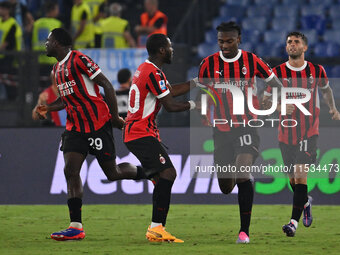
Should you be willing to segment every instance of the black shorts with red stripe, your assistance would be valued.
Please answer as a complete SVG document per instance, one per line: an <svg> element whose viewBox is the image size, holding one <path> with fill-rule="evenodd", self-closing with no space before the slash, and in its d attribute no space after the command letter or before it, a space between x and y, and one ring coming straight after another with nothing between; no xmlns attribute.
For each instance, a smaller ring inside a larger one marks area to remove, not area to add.
<svg viewBox="0 0 340 255"><path fill-rule="evenodd" d="M216 128L213 134L215 151L214 149L214 163L222 166L234 165L237 155L246 153L253 155L253 163L254 163L259 154L259 145L260 141L258 133L256 128L241 127L237 128L233 128L231 131L225 132L221 131Z"/></svg>
<svg viewBox="0 0 340 255"><path fill-rule="evenodd" d="M62 143L60 149L64 154L68 152L77 152L82 154L86 157L88 153L89 153L95 156L99 162L101 162L116 159L116 154L113 135L112 126L109 120L105 125L98 130L94 132L90 133L82 133L74 131L70 131L66 130L62 135Z"/></svg>
<svg viewBox="0 0 340 255"><path fill-rule="evenodd" d="M150 178L166 169L170 168L174 168L174 167L165 149L161 143L156 138L151 136L144 137L124 143L127 147L138 159L141 163L143 168L145 168L145 173L148 179Z"/></svg>
<svg viewBox="0 0 340 255"><path fill-rule="evenodd" d="M284 164L286 166L290 167L290 170L294 168L290 166L293 166L297 164L313 164L316 162L317 150L317 142L318 136L316 135L311 137L300 141L297 145L291 145L284 143L280 142L279 145L281 152Z"/></svg>

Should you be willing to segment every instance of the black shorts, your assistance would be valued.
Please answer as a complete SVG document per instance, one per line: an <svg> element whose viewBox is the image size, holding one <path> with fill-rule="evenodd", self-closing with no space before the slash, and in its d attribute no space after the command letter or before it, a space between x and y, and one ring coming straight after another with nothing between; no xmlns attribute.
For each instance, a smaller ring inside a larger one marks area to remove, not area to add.
<svg viewBox="0 0 340 255"><path fill-rule="evenodd" d="M256 128L247 128L239 127L232 130L228 132L222 132L217 129L214 129L214 135L213 133L215 151L214 149L214 163L220 166L226 166L235 164L236 156L240 154L249 153L253 155L253 163L254 163L259 153L259 145L260 139Z"/></svg>
<svg viewBox="0 0 340 255"><path fill-rule="evenodd" d="M316 162L317 140L318 136L313 136L311 137L301 141L296 145L288 145L284 143L280 142L279 145L281 152L283 160L285 166L291 167L291 169L294 169L290 166L293 166L297 164L313 164Z"/></svg>
<svg viewBox="0 0 340 255"><path fill-rule="evenodd" d="M63 153L72 152L77 152L83 154L85 157L89 153L96 156L98 161L102 161L115 160L116 156L113 134L111 122L109 120L103 127L96 131L92 133L82 133L74 131L65 131L62 135L62 144L60 149Z"/></svg>
<svg viewBox="0 0 340 255"><path fill-rule="evenodd" d="M169 168L174 168L174 167L166 151L161 143L154 137L149 136L124 143L130 151L136 156L141 163L143 168L145 168L145 175L149 178L162 171Z"/></svg>

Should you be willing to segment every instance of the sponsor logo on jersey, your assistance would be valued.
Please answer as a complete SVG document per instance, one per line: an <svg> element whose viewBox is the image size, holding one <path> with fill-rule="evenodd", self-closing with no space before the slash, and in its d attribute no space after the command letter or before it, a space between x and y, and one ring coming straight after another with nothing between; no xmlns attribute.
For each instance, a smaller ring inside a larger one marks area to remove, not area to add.
<svg viewBox="0 0 340 255"><path fill-rule="evenodd" d="M159 81L160 88L163 90L166 90L166 84L164 80L160 80L162 81Z"/></svg>

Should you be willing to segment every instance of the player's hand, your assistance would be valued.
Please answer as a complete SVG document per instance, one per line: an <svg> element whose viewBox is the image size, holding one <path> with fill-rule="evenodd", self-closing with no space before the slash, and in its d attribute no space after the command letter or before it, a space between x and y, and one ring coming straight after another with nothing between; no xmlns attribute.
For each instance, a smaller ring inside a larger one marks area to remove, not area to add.
<svg viewBox="0 0 340 255"><path fill-rule="evenodd" d="M332 116L332 120L340 120L340 115L339 111L335 108L333 110L332 108L329 112Z"/></svg>
<svg viewBox="0 0 340 255"><path fill-rule="evenodd" d="M121 117L119 115L118 119L112 119L112 125L117 128L121 130L124 126L125 122L125 120Z"/></svg>
<svg viewBox="0 0 340 255"><path fill-rule="evenodd" d="M36 110L35 111L38 118L42 120L47 118L48 106L46 105L38 105L40 106L36 106Z"/></svg>
<svg viewBox="0 0 340 255"><path fill-rule="evenodd" d="M295 110L295 106L291 104L288 104L286 107L286 113L287 115L291 115L294 111Z"/></svg>

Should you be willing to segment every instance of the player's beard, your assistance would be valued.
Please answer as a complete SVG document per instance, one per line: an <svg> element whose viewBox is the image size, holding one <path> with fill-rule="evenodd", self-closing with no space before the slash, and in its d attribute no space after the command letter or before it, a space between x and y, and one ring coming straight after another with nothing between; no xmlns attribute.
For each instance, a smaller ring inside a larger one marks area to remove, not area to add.
<svg viewBox="0 0 340 255"><path fill-rule="evenodd" d="M172 60L173 56L171 52L168 52L165 58L165 61L163 61L167 64L171 64L172 62Z"/></svg>
<svg viewBox="0 0 340 255"><path fill-rule="evenodd" d="M293 59L297 59L301 58L302 54L302 52L301 52L294 54L290 54L289 57Z"/></svg>

